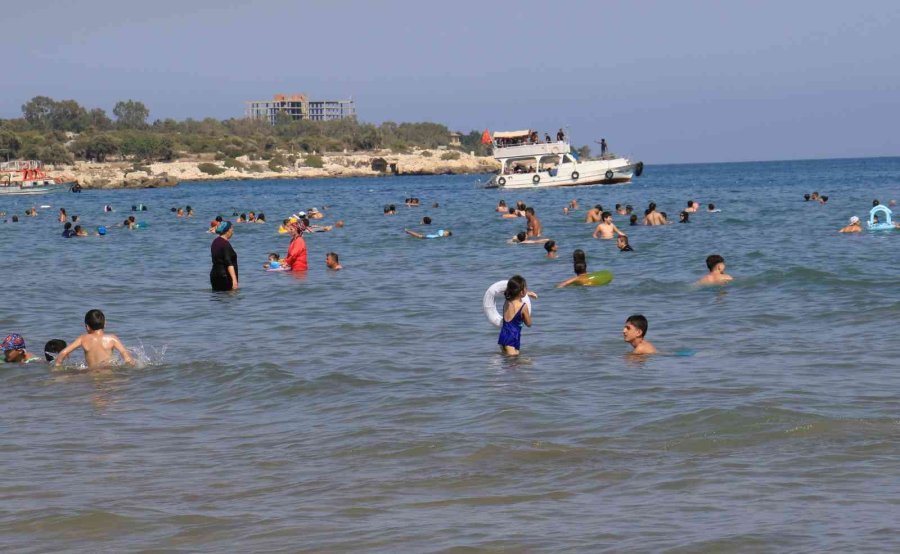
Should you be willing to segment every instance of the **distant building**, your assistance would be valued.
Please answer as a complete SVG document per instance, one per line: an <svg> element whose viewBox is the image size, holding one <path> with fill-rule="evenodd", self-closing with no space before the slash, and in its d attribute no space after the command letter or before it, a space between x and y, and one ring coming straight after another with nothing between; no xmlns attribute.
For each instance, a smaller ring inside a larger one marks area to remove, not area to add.
<svg viewBox="0 0 900 554"><path fill-rule="evenodd" d="M462 135L452 131L449 135L449 146L456 147L461 147L461 143L460 139Z"/></svg>
<svg viewBox="0 0 900 554"><path fill-rule="evenodd" d="M353 100L309 100L306 95L288 95L277 94L269 101L248 101L246 109L246 116L251 119L265 120L274 125L279 113L284 113L293 120L329 121L355 117L355 109Z"/></svg>

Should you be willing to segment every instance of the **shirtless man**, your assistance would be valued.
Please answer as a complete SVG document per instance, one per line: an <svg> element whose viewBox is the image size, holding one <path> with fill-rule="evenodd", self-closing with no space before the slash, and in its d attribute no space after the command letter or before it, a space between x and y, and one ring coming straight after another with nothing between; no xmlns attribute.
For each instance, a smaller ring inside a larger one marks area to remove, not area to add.
<svg viewBox="0 0 900 554"><path fill-rule="evenodd" d="M614 234L617 236L626 236L625 233L621 232L615 225L612 220L612 215L608 212L602 212L602 220L593 233L593 238L601 238L605 240L609 240L612 239Z"/></svg>
<svg viewBox="0 0 900 554"><path fill-rule="evenodd" d="M725 261L722 256L715 254L707 257L706 264L710 272L696 283L699 285L712 285L723 284L732 281L733 277L725 273Z"/></svg>
<svg viewBox="0 0 900 554"><path fill-rule="evenodd" d="M858 233L862 231L862 230L859 218L856 216L852 216L849 221L849 224L838 231L841 233Z"/></svg>
<svg viewBox="0 0 900 554"><path fill-rule="evenodd" d="M663 215L656 211L656 204L652 202L649 205L643 221L644 225L654 226L659 225L666 225L666 219Z"/></svg>
<svg viewBox="0 0 900 554"><path fill-rule="evenodd" d="M652 354L657 353L656 349L650 342L645 339L646 333L648 329L648 322L645 316L639 314L635 314L627 318L623 330L623 339L633 347L633 353L640 355Z"/></svg>
<svg viewBox="0 0 900 554"><path fill-rule="evenodd" d="M527 222L527 227L526 231L529 237L540 237L542 234L542 225L534 210L532 207L527 207L525 211Z"/></svg>
<svg viewBox="0 0 900 554"><path fill-rule="evenodd" d="M697 206L694 200L688 200L686 209L684 211L688 212L689 213L693 213L697 212Z"/></svg>
<svg viewBox="0 0 900 554"><path fill-rule="evenodd" d="M587 211L586 216L585 223L598 223L602 220L601 217L603 210L602 205L598 204L592 208Z"/></svg>
<svg viewBox="0 0 900 554"><path fill-rule="evenodd" d="M617 214L622 215L628 215L628 213L627 209L620 204L616 204L615 206L615 210Z"/></svg>
<svg viewBox="0 0 900 554"><path fill-rule="evenodd" d="M86 363L89 369L108 367L113 359L113 350L118 352L126 364L133 365L134 361L119 339L114 335L104 333L105 317L101 310L92 309L86 313L84 320L86 333L79 337L61 352L54 363L54 367L60 367L64 359L79 347L83 349Z"/></svg>

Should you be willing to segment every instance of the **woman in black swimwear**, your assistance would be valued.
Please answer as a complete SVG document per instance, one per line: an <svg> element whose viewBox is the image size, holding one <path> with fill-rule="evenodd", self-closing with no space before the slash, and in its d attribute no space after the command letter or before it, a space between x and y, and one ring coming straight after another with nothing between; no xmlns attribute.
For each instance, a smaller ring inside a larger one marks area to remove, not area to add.
<svg viewBox="0 0 900 554"><path fill-rule="evenodd" d="M214 291L227 291L239 289L237 255L229 240L233 235L234 231L232 224L228 221L224 221L216 227L217 238L213 241L211 246L212 268L210 272L210 282Z"/></svg>

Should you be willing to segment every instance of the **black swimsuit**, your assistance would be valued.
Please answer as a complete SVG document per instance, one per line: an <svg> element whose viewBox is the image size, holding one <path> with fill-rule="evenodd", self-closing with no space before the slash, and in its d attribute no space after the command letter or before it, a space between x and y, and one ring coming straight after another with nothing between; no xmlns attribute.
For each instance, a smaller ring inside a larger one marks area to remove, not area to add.
<svg viewBox="0 0 900 554"><path fill-rule="evenodd" d="M217 237L213 242L211 246L212 268L210 272L210 280L213 290L218 291L228 291L233 289L233 283L231 277L227 270L228 266L234 266L235 277L238 277L238 270L237 255L229 241L221 237Z"/></svg>

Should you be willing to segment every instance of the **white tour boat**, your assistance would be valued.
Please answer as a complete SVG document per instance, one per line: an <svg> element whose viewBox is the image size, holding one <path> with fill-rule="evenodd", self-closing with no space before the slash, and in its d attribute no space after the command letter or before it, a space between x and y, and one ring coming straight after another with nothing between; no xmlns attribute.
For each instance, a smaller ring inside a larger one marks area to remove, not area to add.
<svg viewBox="0 0 900 554"><path fill-rule="evenodd" d="M487 187L514 188L534 188L626 183L643 172L643 163L606 153L597 160L579 160L566 139L550 142L539 142L537 133L531 130L506 132L495 132L492 137L494 158L501 162L501 170L487 183Z"/></svg>

